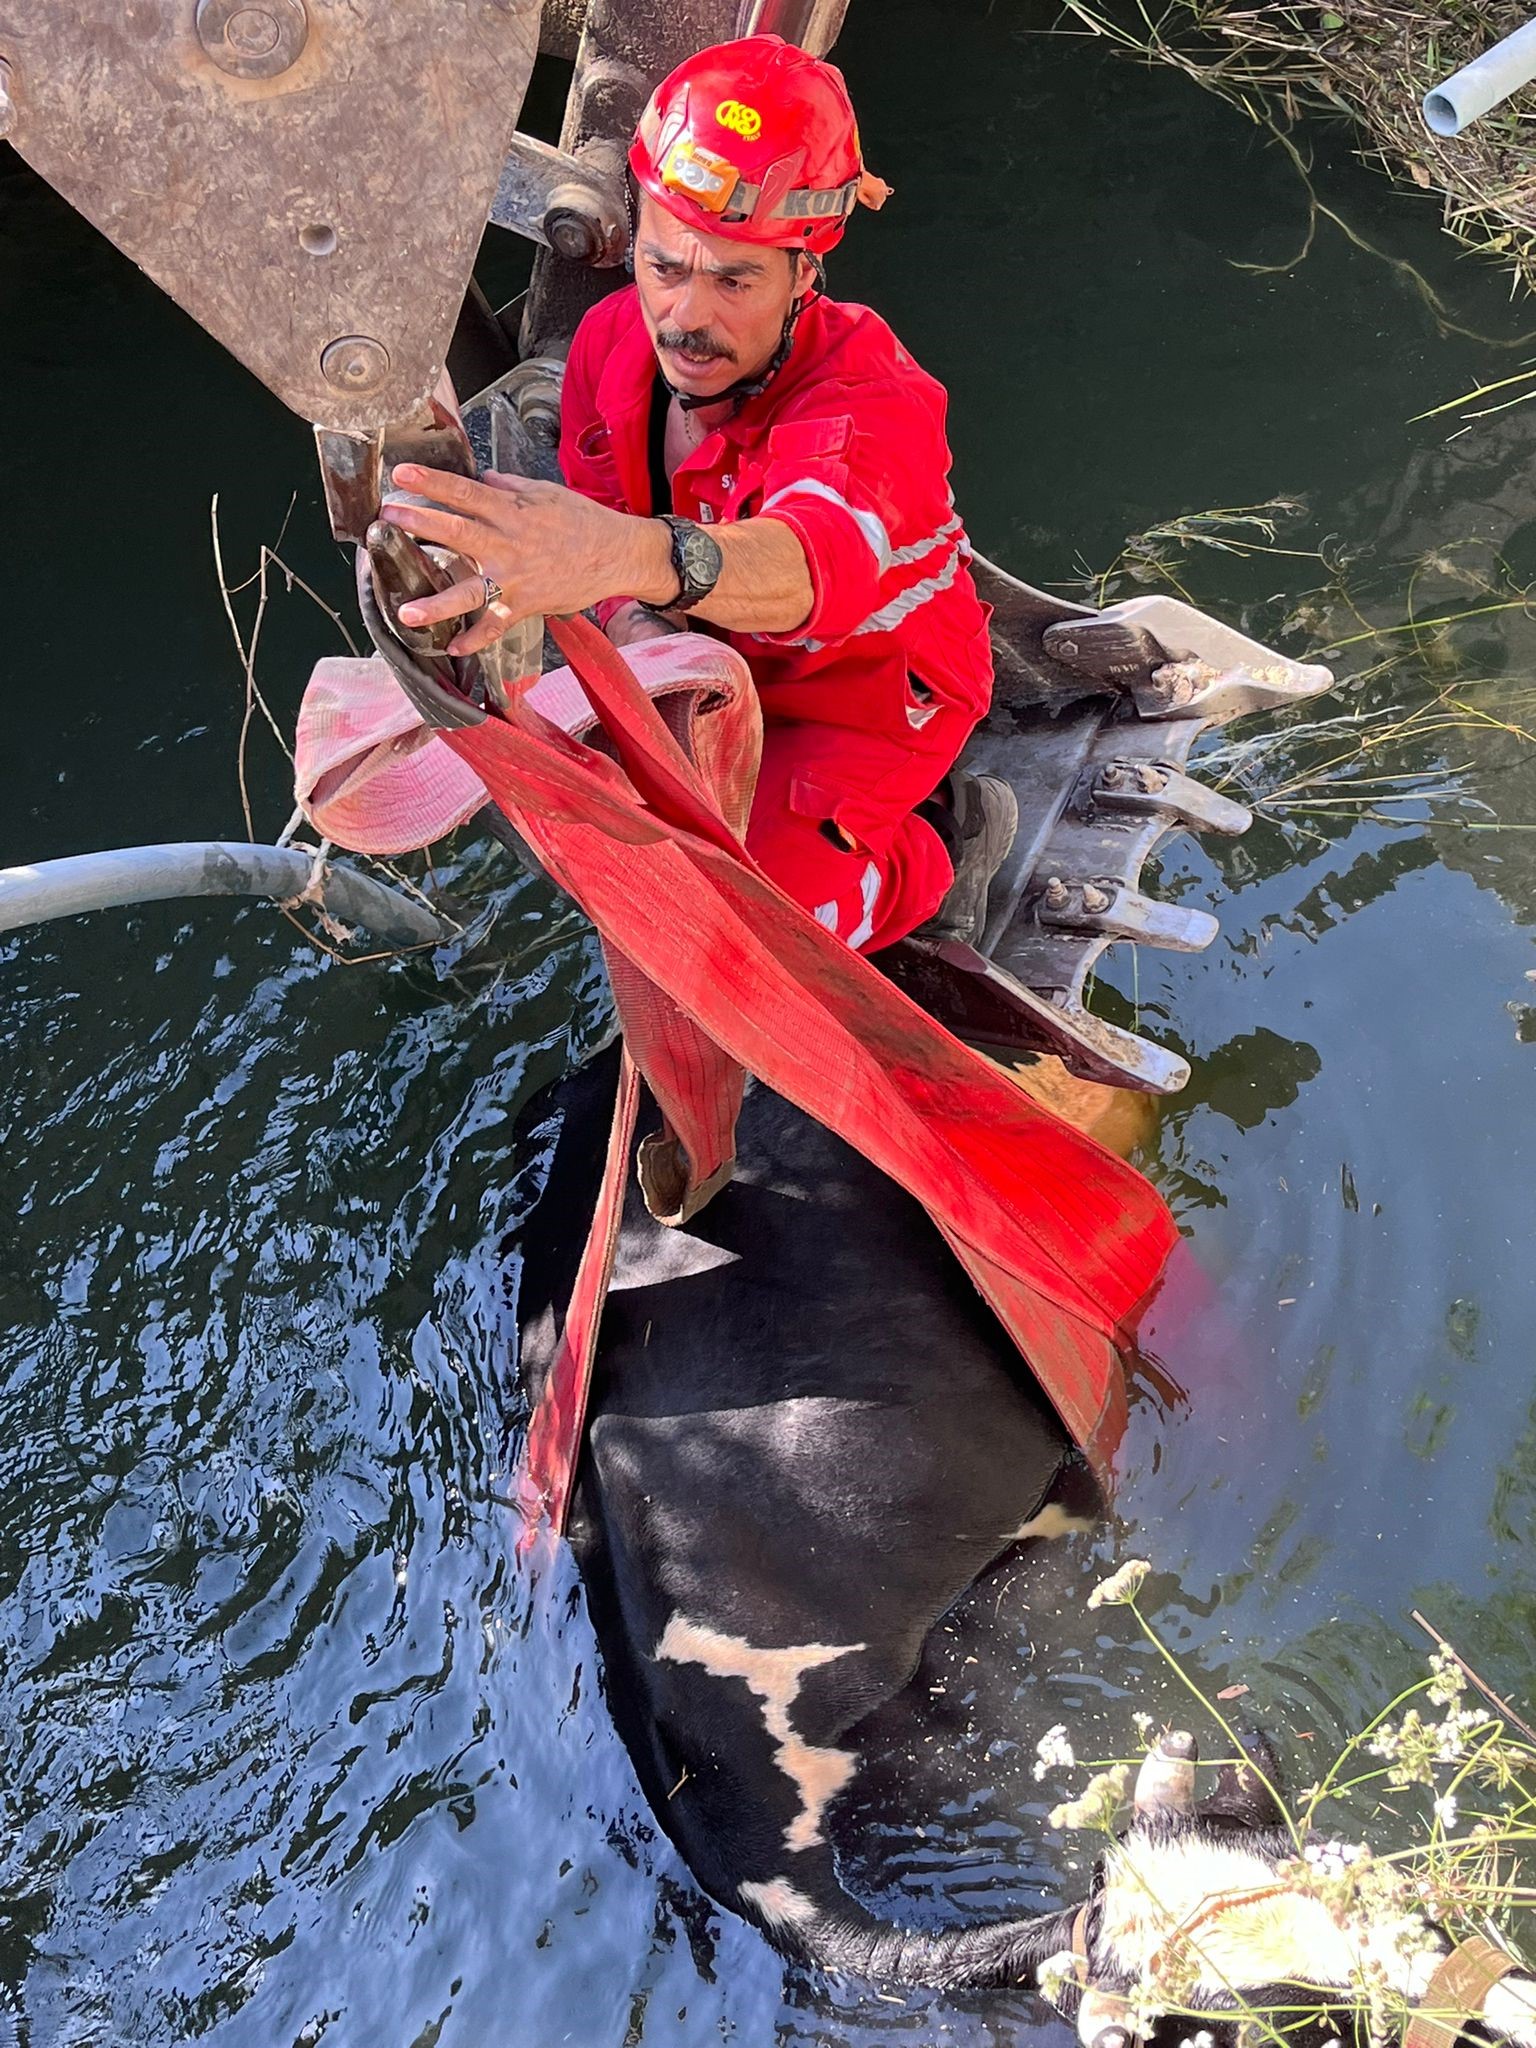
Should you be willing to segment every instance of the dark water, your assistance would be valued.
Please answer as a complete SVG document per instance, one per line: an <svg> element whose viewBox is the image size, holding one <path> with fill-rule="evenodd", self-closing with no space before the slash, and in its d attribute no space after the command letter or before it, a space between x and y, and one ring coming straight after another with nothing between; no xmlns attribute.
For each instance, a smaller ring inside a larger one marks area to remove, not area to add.
<svg viewBox="0 0 1536 2048"><path fill-rule="evenodd" d="M500 911L493 942L456 971L329 964L269 909L167 908L49 928L1 944L4 1362L0 1391L0 2028L32 2043L576 2044L1016 2039L1026 2011L885 2002L803 1984L746 1928L702 1903L645 1810L600 1698L591 1638L573 1588L519 1577L502 1492L519 1404L503 1254L535 1184L509 1137L516 1108L602 1032L605 998L588 943L481 847L452 876L467 903ZM1533 1693L1534 1013L1536 780L1524 742L1485 724L1402 744L1384 767L1432 770L1439 800L1264 821L1236 848L1175 847L1160 886L1223 916L1209 954L1117 962L1106 999L1190 1052L1196 1075L1149 1149L1213 1288L1200 1336L1161 1340L1189 1402L1137 1410L1117 1531L1101 1548L1151 1557L1164 1620L1216 1682L1243 1682L1298 1755L1360 1718L1411 1669L1415 1603L1519 1701ZM1517 408L1456 439L1410 416L1512 362L1521 309L1437 235L1434 207L1353 162L1347 133L1311 136L1318 192L1377 254L1322 221L1306 263L1277 275L1307 231L1305 189L1262 132L1181 82L1027 30L1007 5L862 0L842 51L893 206L854 232L835 285L880 306L951 389L958 494L980 546L1040 582L1107 565L1128 533L1175 514L1294 493L1310 505L1281 546L1341 537L1386 617L1426 551L1536 570L1529 416ZM0 862L241 828L234 764L243 697L209 556L209 499L217 491L231 576L289 519L282 552L336 606L346 569L325 537L305 432L13 162L0 180L8 743L0 752ZM1132 1706L1111 1635L1068 1606L1021 1684L1020 1729L1083 1711L1124 1747ZM1452 631L1459 669L1412 665L1365 685L1365 702L1412 709L1455 678L1467 703L1528 724L1531 628L1505 611ZM1195 552L1182 572L1207 599L1273 626L1322 574L1315 560ZM258 667L282 720L336 629L307 599L274 592ZM908 1846L903 1885L986 1889L988 1846L946 1815ZM259 834L289 812L282 756L258 731L249 779ZM1418 580L1421 616L1481 603L1439 569ZM1079 1847L1043 1840L1034 1876L1069 1876ZM1480 336L1445 333L1405 265ZM1032 1843L1044 1794L1031 1787L1011 1822Z"/></svg>

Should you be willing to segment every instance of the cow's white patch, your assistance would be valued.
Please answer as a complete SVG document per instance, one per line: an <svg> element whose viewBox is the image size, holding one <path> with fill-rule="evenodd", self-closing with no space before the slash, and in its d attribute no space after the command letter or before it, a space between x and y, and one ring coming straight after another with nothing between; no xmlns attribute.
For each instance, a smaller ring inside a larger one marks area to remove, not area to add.
<svg viewBox="0 0 1536 2048"><path fill-rule="evenodd" d="M1386 1914L1339 1924L1320 1900L1284 1885L1273 1866L1252 1850L1190 1836L1150 1842L1134 1833L1113 1851L1108 1861L1100 1938L1114 1964L1140 1981L1172 1947L1188 1959L1207 1995L1279 1982L1356 1988L1369 1977L1383 1977L1405 2000L1421 1999L1445 1949L1419 1916Z"/></svg>
<svg viewBox="0 0 1536 2048"><path fill-rule="evenodd" d="M788 1880L781 1876L766 1883L745 1883L739 1889L739 1897L767 1926L776 1928L805 1926L815 1919L817 1910L813 1903Z"/></svg>
<svg viewBox="0 0 1536 2048"><path fill-rule="evenodd" d="M1531 2048L1536 2042L1536 1984L1529 1978L1513 1976L1503 1980L1491 1990L1485 2002L1484 2019L1489 2030L1496 2035L1520 2044L1520 2048Z"/></svg>
<svg viewBox="0 0 1536 2048"><path fill-rule="evenodd" d="M1079 2040L1085 2048L1091 2048L1101 2033L1112 2027L1123 2029L1127 2041L1135 2040L1137 2036L1129 2002L1125 1999L1099 1988L1087 1988L1079 2000L1076 2025Z"/></svg>
<svg viewBox="0 0 1536 2048"><path fill-rule="evenodd" d="M630 1232L620 1234L609 1292L618 1292L690 1277L720 1266L738 1262L740 1256L680 1230L659 1226L638 1234Z"/></svg>
<svg viewBox="0 0 1536 2048"><path fill-rule="evenodd" d="M1049 1502L1035 1515L1023 1523L1014 1533L1013 1541L1020 1542L1032 1539L1055 1540L1072 1533L1091 1531L1097 1526L1094 1518L1074 1514L1055 1502Z"/></svg>
<svg viewBox="0 0 1536 2048"><path fill-rule="evenodd" d="M1106 1873L1100 1939L1116 1966L1141 1982L1176 1931L1188 1930L1181 1945L1209 1992L1289 1980L1327 1984L1350 1982L1358 1952L1320 1901L1295 1891L1275 1892L1276 1872L1262 1857L1241 1847L1212 1843L1195 1836L1151 1843L1133 1834L1110 1853Z"/></svg>
<svg viewBox="0 0 1536 2048"><path fill-rule="evenodd" d="M816 1644L764 1649L673 1613L655 1651L657 1659L699 1664L714 1677L741 1679L763 1703L765 1728L776 1746L775 1761L797 1787L803 1807L785 1832L785 1846L792 1851L807 1850L821 1841L821 1825L826 1806L848 1782L856 1765L852 1755L841 1750L807 1744L791 1727L790 1714L807 1672L865 1648L864 1644L832 1646Z"/></svg>

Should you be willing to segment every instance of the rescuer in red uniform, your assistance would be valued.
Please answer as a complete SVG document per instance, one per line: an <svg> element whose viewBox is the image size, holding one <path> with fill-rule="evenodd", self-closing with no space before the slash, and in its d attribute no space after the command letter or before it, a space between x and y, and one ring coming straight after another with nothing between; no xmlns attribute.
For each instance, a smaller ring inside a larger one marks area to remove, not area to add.
<svg viewBox="0 0 1536 2048"><path fill-rule="evenodd" d="M855 948L876 950L922 925L953 937L979 937L989 879L1012 839L1018 810L1006 784L949 773L990 696L992 670L986 618L967 567L969 546L949 490L944 395L874 312L823 297L820 257L838 241L856 204L881 205L886 189L863 170L852 107L838 70L771 35L708 48L673 71L649 101L629 156L640 193L633 288L609 295L583 319L572 344L563 393L561 461L569 489L493 473L480 483L402 465L395 481L449 509L390 505L385 517L468 556L485 574L400 611L410 626L486 607L452 644L456 653L485 646L517 618L591 608L618 645L700 621L746 657L760 693L766 731L747 847L779 885Z"/></svg>

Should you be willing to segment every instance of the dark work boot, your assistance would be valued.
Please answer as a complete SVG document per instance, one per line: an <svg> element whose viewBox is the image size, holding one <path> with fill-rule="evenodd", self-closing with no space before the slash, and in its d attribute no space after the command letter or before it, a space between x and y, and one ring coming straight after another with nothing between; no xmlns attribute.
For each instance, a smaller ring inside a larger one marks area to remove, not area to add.
<svg viewBox="0 0 1536 2048"><path fill-rule="evenodd" d="M1011 787L997 777L954 771L918 812L938 829L954 866L954 878L936 914L914 932L913 937L956 940L977 945L986 926L989 885L1012 845L1018 825L1018 802Z"/></svg>

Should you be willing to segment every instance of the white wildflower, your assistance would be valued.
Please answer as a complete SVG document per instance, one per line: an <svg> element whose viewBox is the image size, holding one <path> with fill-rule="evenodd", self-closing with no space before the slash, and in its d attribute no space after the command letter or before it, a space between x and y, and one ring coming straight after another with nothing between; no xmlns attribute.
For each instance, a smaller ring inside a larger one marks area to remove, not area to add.
<svg viewBox="0 0 1536 2048"><path fill-rule="evenodd" d="M1145 1712L1137 1712L1132 1715L1133 1722L1139 1737L1144 1743L1150 1745L1150 1738L1155 1724L1153 1715Z"/></svg>
<svg viewBox="0 0 1536 2048"><path fill-rule="evenodd" d="M1047 2001L1060 2008L1062 1994L1069 1984L1076 1982L1077 1974L1076 1958L1070 1950L1063 1950L1051 1956L1039 1965L1037 1972L1037 1986Z"/></svg>
<svg viewBox="0 0 1536 2048"><path fill-rule="evenodd" d="M1362 1846L1335 1839L1326 1841L1318 1840L1310 1841L1303 1850L1304 1860L1322 1876L1330 1878L1342 1877L1347 1869L1358 1861L1362 1853Z"/></svg>
<svg viewBox="0 0 1536 2048"><path fill-rule="evenodd" d="M1191 2035L1181 2038L1178 2048L1215 2048L1214 2036L1209 2029L1200 2029Z"/></svg>
<svg viewBox="0 0 1536 2048"><path fill-rule="evenodd" d="M1484 1709L1470 1707L1449 1712L1438 1728L1438 1760L1444 1762L1459 1762L1464 1757L1471 1737L1492 1726L1493 1718Z"/></svg>
<svg viewBox="0 0 1536 2048"><path fill-rule="evenodd" d="M1425 1720L1416 1709L1409 1709L1398 1723L1385 1725L1367 1746L1369 1753L1389 1762L1388 1783L1397 1788L1414 1783L1432 1784L1435 1766L1463 1762L1473 1741L1497 1724L1485 1708L1452 1708L1441 1722Z"/></svg>
<svg viewBox="0 0 1536 2048"><path fill-rule="evenodd" d="M1107 1578L1099 1583L1087 1597L1086 1605L1091 1610L1109 1604L1126 1604L1132 1601L1151 1569L1150 1562L1138 1559L1129 1559Z"/></svg>
<svg viewBox="0 0 1536 2048"><path fill-rule="evenodd" d="M1435 1821L1447 1831L1453 1830L1456 1824L1458 1811L1458 1802L1454 1792L1447 1792L1434 1800L1432 1809Z"/></svg>
<svg viewBox="0 0 1536 2048"><path fill-rule="evenodd" d="M1143 2041L1151 2036L1157 2022L1168 2009L1163 1989L1149 1976L1130 1988L1124 1998L1126 2020L1133 2035Z"/></svg>
<svg viewBox="0 0 1536 2048"><path fill-rule="evenodd" d="M1434 1675L1426 1690L1429 1700L1448 1707L1455 1706L1467 1684L1465 1674L1451 1651L1447 1648L1433 1652L1429 1660Z"/></svg>
<svg viewBox="0 0 1536 2048"><path fill-rule="evenodd" d="M1048 1730L1036 1745L1036 1762L1032 1771L1036 1781L1043 1780L1052 1769L1072 1767L1076 1763L1075 1754L1064 1724L1057 1724Z"/></svg>

